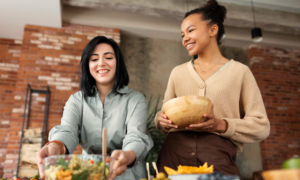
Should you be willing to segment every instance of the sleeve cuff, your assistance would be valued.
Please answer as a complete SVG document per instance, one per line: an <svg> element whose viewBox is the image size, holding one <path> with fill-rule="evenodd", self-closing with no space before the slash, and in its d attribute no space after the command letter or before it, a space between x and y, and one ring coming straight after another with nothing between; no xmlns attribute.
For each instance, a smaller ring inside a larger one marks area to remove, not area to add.
<svg viewBox="0 0 300 180"><path fill-rule="evenodd" d="M143 158L143 154L146 150L143 145L142 147L140 144L131 143L129 144L122 148L124 149L121 150L125 151L132 150L135 152L136 157L135 161L131 164L126 167L131 168L138 164L142 161L144 157Z"/></svg>
<svg viewBox="0 0 300 180"><path fill-rule="evenodd" d="M235 132L236 128L236 123L234 119L224 118L223 121L224 119L227 123L228 127L227 126L227 131L224 133L220 133L220 135L222 135L224 137L228 138L232 137Z"/></svg>
<svg viewBox="0 0 300 180"><path fill-rule="evenodd" d="M68 154L72 154L75 150L76 146L77 148L77 144L78 143L74 142L71 141L73 137L68 134L66 134L60 135L60 133L56 133L58 134L55 134L50 137L49 136L49 141L58 140L62 142L66 147L68 152L70 153Z"/></svg>

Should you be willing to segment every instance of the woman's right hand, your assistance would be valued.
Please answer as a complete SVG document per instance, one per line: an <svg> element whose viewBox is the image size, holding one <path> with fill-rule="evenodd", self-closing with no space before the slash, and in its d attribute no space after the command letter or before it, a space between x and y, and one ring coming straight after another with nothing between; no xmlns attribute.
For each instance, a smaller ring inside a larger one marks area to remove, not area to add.
<svg viewBox="0 0 300 180"><path fill-rule="evenodd" d="M168 130L172 128L178 128L177 124L176 126L171 120L170 121L163 111L161 111L158 116L158 120L160 125L165 129Z"/></svg>
<svg viewBox="0 0 300 180"><path fill-rule="evenodd" d="M60 155L60 149L59 145L58 145L55 143L51 143L47 145L42 148L36 153L36 157L39 173L41 179L45 179L45 175L43 169L43 167L42 160L46 157L54 155Z"/></svg>

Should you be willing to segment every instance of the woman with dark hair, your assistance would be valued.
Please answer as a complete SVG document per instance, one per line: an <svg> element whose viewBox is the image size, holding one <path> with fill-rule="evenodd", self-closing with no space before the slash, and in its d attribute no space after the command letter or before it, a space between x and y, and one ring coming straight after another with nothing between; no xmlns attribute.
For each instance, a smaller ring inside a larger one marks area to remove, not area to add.
<svg viewBox="0 0 300 180"><path fill-rule="evenodd" d="M240 175L240 174L235 162L236 156L242 149L244 143L251 143L258 142L264 139L269 135L270 127L261 94L253 75L248 67L234 60L229 60L222 56L218 47L224 34L224 27L223 23L226 15L226 8L220 5L214 0L209 0L204 6L195 9L186 13L185 18L181 25L182 45L186 48L190 56L198 56L197 58L176 67L172 70L164 97L164 102L176 97L192 95L204 96L210 99L213 104L213 110L208 114L203 114L207 119L204 123L192 124L187 127L179 127L170 120L162 111L158 112L155 118L156 127L162 132L168 135L163 145L159 155L157 164L160 171L164 171L164 165L176 169L178 165L195 166L199 166L207 162L209 166L213 164L215 172L221 172L224 174Z"/></svg>
<svg viewBox="0 0 300 180"><path fill-rule="evenodd" d="M153 141L146 131L147 117L147 104L143 95L127 87L129 82L129 78L123 58L118 44L114 40L101 36L97 36L88 43L83 51L81 61L81 66L82 72L80 84L81 91L71 95L64 108L61 124L54 127L49 134L49 141L42 149L37 152L36 158L38 163L40 175L44 178L44 174L42 170L42 159L48 156L73 153L78 144L83 148L83 154L102 154L102 129L106 126L108 130L107 137L107 153L117 160L114 167L114 172L111 178L126 180L140 179L146 177L146 171L144 158L153 146Z"/></svg>

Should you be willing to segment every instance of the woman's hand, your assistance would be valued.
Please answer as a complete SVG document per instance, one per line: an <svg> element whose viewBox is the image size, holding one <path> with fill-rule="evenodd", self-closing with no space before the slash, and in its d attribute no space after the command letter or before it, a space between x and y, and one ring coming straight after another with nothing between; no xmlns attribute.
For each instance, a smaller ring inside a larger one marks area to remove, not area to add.
<svg viewBox="0 0 300 180"><path fill-rule="evenodd" d="M36 158L39 172L40 178L40 179L44 179L45 177L45 176L42 165L42 160L46 157L54 155L60 155L60 149L59 145L58 145L55 143L50 143L50 144L45 146L39 150L36 154Z"/></svg>
<svg viewBox="0 0 300 180"><path fill-rule="evenodd" d="M114 150L111 155L111 157L115 158L116 160L113 166L113 172L111 178L111 180L112 180L117 176L122 175L126 170L128 165L132 164L135 160L136 159L136 155L134 151L132 150L125 151L121 150Z"/></svg>
<svg viewBox="0 0 300 180"><path fill-rule="evenodd" d="M192 124L188 126L190 127L186 127L186 129L193 130L203 131L208 132L212 132L225 133L227 130L227 122L225 120L217 119L216 119L214 115L213 107L212 105L212 109L210 113L211 114L204 114L203 117L207 118L207 121L197 124Z"/></svg>
<svg viewBox="0 0 300 180"><path fill-rule="evenodd" d="M161 111L158 116L158 120L160 124L164 129L168 130L172 128L178 128L178 126L174 124L173 123L172 121L168 119L168 118L163 111Z"/></svg>

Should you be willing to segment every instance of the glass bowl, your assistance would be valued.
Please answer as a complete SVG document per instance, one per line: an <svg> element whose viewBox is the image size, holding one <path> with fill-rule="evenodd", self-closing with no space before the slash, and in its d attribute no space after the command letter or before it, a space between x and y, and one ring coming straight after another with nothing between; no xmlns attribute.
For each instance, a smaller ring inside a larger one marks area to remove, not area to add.
<svg viewBox="0 0 300 180"><path fill-rule="evenodd" d="M43 166L46 180L72 179L73 180L86 180L90 179L97 180L105 180L109 178L113 171L113 166L115 162L115 159L111 157L106 157L107 160L105 164L105 169L102 160L103 159L102 155L89 155L85 154L77 155L70 155L60 155L47 157L43 159Z"/></svg>

